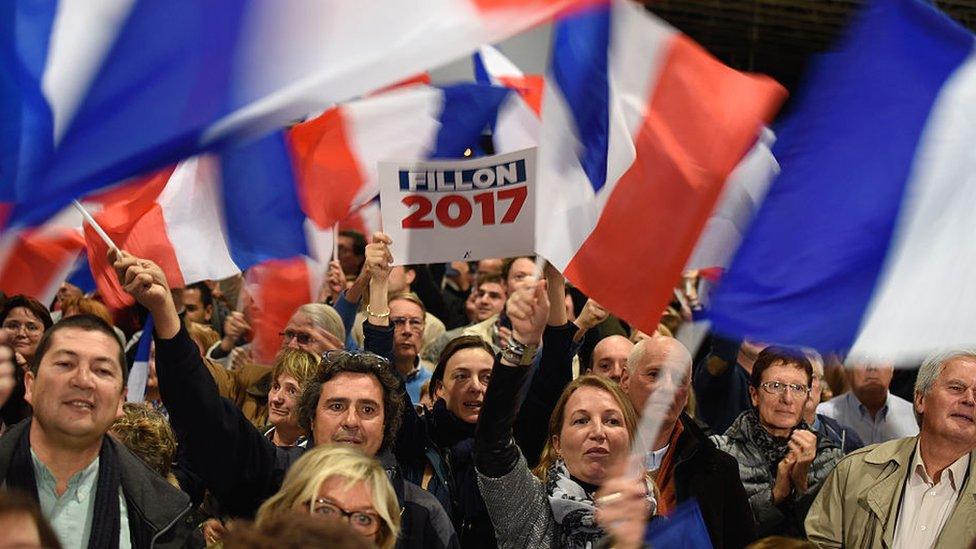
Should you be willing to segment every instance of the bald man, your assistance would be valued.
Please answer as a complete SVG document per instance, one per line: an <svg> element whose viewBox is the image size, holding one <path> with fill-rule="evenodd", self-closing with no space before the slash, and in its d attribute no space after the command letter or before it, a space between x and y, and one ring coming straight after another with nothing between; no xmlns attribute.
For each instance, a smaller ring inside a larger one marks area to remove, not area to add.
<svg viewBox="0 0 976 549"><path fill-rule="evenodd" d="M743 547L755 540L755 524L745 491L740 480L737 464L733 457L717 449L691 417L683 412L689 398L691 357L687 349L675 338L656 336L639 342L630 352L621 381L621 387L631 400L638 412L642 414L645 403L658 389L667 388L674 392L668 407L655 408L655 412L664 414L660 431L646 460L647 467L654 475L661 492L658 502L658 512L667 515L679 504L689 499L695 499L700 507L713 546L717 549L728 547Z"/></svg>
<svg viewBox="0 0 976 549"><path fill-rule="evenodd" d="M622 335L611 335L600 340L594 348L591 358L590 372L608 377L618 383L622 381L628 358L635 344Z"/></svg>

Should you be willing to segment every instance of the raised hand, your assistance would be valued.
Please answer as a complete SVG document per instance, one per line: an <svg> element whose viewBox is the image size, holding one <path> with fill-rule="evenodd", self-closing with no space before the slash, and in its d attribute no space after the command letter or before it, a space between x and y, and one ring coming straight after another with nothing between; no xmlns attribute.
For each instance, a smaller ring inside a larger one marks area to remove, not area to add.
<svg viewBox="0 0 976 549"><path fill-rule="evenodd" d="M512 336L518 343L537 346L541 344L543 332L546 326L550 305L547 292L547 284L545 280L536 281L531 279L526 279L510 297L506 306L508 315L512 323Z"/></svg>
<svg viewBox="0 0 976 549"><path fill-rule="evenodd" d="M798 429L792 432L788 445L791 453L795 456L796 462L791 472L791 481L793 486L798 492L802 493L806 491L808 486L808 474L809 468L815 458L817 438L815 434L811 431Z"/></svg>

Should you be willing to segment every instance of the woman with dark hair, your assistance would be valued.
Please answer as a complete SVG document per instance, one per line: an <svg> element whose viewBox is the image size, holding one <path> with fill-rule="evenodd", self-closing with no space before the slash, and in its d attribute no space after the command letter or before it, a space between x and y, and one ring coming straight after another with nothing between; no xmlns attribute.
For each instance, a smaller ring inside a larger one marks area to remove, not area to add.
<svg viewBox="0 0 976 549"><path fill-rule="evenodd" d="M0 312L0 326L7 341L27 364L31 361L43 333L53 325L50 313L40 302L29 296L19 294L9 298ZM22 363L18 360L18 364Z"/></svg>
<svg viewBox="0 0 976 549"><path fill-rule="evenodd" d="M6 431L7 427L15 424L29 416L31 412L30 406L24 399L25 390L24 381L24 370L16 364L14 348L7 344L0 344L0 436Z"/></svg>
<svg viewBox="0 0 976 549"><path fill-rule="evenodd" d="M711 438L718 448L735 457L739 465L740 478L748 496L756 521L758 537L781 535L804 537L803 521L824 480L844 454L829 437L816 434L802 419L804 407L811 388L813 368L803 351L771 345L758 354L752 370L749 391L753 408L742 413L723 435L715 435Z"/></svg>

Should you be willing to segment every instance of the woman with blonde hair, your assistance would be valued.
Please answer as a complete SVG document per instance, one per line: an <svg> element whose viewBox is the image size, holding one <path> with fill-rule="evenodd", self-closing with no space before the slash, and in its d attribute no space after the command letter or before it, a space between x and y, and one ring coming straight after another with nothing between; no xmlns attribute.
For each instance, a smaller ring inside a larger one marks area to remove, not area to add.
<svg viewBox="0 0 976 549"><path fill-rule="evenodd" d="M289 470L278 492L263 503L257 513L255 521L257 527L284 513L297 511L336 520L345 520L355 532L374 543L381 549L392 549L396 543L400 525L400 511L392 485L379 462L348 446L323 445L305 452Z"/></svg>
<svg viewBox="0 0 976 549"><path fill-rule="evenodd" d="M642 482L626 477L627 464L637 427L637 415L630 401L616 383L603 376L585 374L565 386L551 415L547 440L534 476L512 435L520 395L540 346L549 308L544 281L534 288L520 288L507 304L513 327L512 343L496 360L481 411L475 438L475 463L480 491L495 529L498 547L523 547L592 549L610 535L614 547L625 548L640 547L644 524L656 509L653 484L645 473Z"/></svg>

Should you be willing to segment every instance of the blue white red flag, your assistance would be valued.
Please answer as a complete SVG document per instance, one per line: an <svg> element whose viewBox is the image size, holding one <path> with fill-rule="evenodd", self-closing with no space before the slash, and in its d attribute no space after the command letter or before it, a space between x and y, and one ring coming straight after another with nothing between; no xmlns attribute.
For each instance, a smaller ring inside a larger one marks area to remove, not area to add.
<svg viewBox="0 0 976 549"><path fill-rule="evenodd" d="M345 0L172 0L62 0L46 2L18 0L4 3L12 17L3 19L13 38L0 47L1 63L15 78L0 85L1 105L11 100L10 119L4 119L3 163L24 168L10 171L15 190L0 200L15 200L10 222L35 225L57 212L72 199L104 186L168 165L214 147L254 139L334 103L365 94L473 52L481 44L495 42L592 0L373 0L364 3Z"/></svg>
<svg viewBox="0 0 976 549"><path fill-rule="evenodd" d="M581 290L624 319L650 334L655 328L727 178L755 141L761 127L772 118L785 96L785 90L769 78L742 74L721 64L697 44L632 2L617 1L562 20L555 26L553 49L544 93L539 158L539 196L546 196L546 206L537 213L537 251L565 274Z"/></svg>
<svg viewBox="0 0 976 549"><path fill-rule="evenodd" d="M931 350L976 342L972 323L976 309L976 216L972 215L976 198L976 123L976 57L974 36L926 2L914 0L874 0L864 7L836 51L817 61L791 115L781 127L775 152L782 168L728 272L714 296L712 316L715 330L768 342L805 345L825 351L848 351L865 359L916 360Z"/></svg>
<svg viewBox="0 0 976 549"><path fill-rule="evenodd" d="M148 379L148 371L154 327L152 315L147 315L140 338L137 345L133 363L128 376L126 402L142 403L145 399L146 384Z"/></svg>
<svg viewBox="0 0 976 549"><path fill-rule="evenodd" d="M498 50L491 46L485 45L472 57L476 82L508 87L518 94L519 101L509 101L498 113L496 118L492 123L492 137L496 153L513 152L538 145L539 134L541 126L540 120L542 99L544 87L544 77L540 75L526 75L513 63Z"/></svg>
<svg viewBox="0 0 976 549"><path fill-rule="evenodd" d="M379 191L378 166L379 161L397 161L462 158L465 150L476 146L485 130L507 106L520 100L506 88L492 85L467 84L439 87L417 84L341 104L306 122L297 125L289 131L288 137L298 176L299 192L306 215L320 228L327 229L376 197Z"/></svg>

